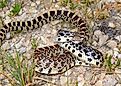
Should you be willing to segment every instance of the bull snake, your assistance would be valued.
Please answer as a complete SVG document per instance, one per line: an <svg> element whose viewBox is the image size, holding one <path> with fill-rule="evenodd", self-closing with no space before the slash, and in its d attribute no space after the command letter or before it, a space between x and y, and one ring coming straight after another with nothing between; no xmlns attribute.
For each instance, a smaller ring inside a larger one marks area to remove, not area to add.
<svg viewBox="0 0 121 86"><path fill-rule="evenodd" d="M41 74L53 75L62 73L66 71L75 66L80 65L92 65L96 66L101 67L103 63L103 57L101 53L97 50L83 44L83 42L76 42L72 40L76 33L68 31L63 30L59 30L57 35L56 40L57 43L54 45L36 49L34 53L35 65L35 72ZM89 34L88 36L87 27L85 21L77 14L74 12L66 10L51 10L41 14L41 15L30 21L21 21L11 22L2 26L5 28L0 29L0 44L2 44L2 42L5 38L7 32L21 30L28 30L32 29L41 28L43 25L55 20L62 20L70 23L74 26L77 27L79 32L78 33L81 39L82 37L84 41L85 40L88 40Z"/></svg>

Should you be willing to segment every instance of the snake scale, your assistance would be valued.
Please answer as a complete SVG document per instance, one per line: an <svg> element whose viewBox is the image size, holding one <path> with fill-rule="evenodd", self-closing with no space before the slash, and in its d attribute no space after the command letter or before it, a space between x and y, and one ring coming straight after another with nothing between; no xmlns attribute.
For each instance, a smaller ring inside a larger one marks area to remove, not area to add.
<svg viewBox="0 0 121 86"><path fill-rule="evenodd" d="M103 56L101 52L91 47L87 46L82 42L77 42L73 41L73 39L76 34L76 33L68 31L63 30L59 30L57 34L56 40L57 44L50 46L45 47L36 49L34 53L35 65L35 72L40 74L53 75L60 74L66 71L75 66L80 65L93 65L99 67L101 67L103 63ZM8 23L3 26L5 28L0 29L0 42L2 45L2 41L5 39L6 35L7 32L21 30L19 31L26 30L30 30L40 28L44 25L51 22L51 21L58 20L63 20L63 21L71 23L74 26L78 28L78 33L83 40L88 40L89 37L86 24L84 20L76 13L68 10L52 10L45 12L40 15L32 20L28 21L17 21Z"/></svg>

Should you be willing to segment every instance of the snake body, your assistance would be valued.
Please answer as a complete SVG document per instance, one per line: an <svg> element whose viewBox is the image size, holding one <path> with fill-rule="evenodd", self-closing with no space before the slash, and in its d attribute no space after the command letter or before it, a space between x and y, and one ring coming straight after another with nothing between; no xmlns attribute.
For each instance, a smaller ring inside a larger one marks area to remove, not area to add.
<svg viewBox="0 0 121 86"><path fill-rule="evenodd" d="M58 20L62 20L70 23L74 26L78 28L78 32L76 33L75 33L68 31L61 30L59 31L58 32L56 39L57 44L54 45L36 49L34 53L35 65L35 72L39 73L40 74L45 74L49 75L58 74L62 73L75 66L80 65L94 65L99 67L101 66L103 62L103 58L101 53L97 50L83 44L82 42L76 43L73 40L73 38L77 33L81 36L79 37L85 39L86 41L89 37L87 30L87 27L85 21L77 14L71 11L65 10L51 10L41 14L41 15L30 21L17 21L8 23L3 26L5 28L0 29L0 42L2 45L2 42L5 38L6 37L6 33L11 31L15 31L19 30L20 31L24 30L28 30L40 28L44 25L51 22L51 21Z"/></svg>
<svg viewBox="0 0 121 86"><path fill-rule="evenodd" d="M0 32L0 44L5 38L5 36L7 32L14 31L19 31L17 30L21 31L24 30L28 30L33 29L40 28L44 25L52 21L57 20L61 20L66 21L70 23L74 26L78 27L80 32L81 32L80 34L84 35L84 38L87 39L88 39L87 29L85 21L75 13L70 11L64 10L52 10L48 11L44 13L41 14L41 15L30 21L19 21L11 22L7 24L6 24L2 27L5 27L1 29Z"/></svg>
<svg viewBox="0 0 121 86"><path fill-rule="evenodd" d="M78 42L77 44L74 40L73 42L73 38L75 34L75 33L69 31L61 30L60 31L59 30L55 41L58 43L53 46L49 46L42 48L36 49L35 52L35 61L36 59L35 63L36 63L35 71L39 74L53 75L60 74L72 68L72 67L81 65L86 66L92 66L101 67L103 64L103 57L102 53L95 49L89 46L87 46L82 42Z"/></svg>

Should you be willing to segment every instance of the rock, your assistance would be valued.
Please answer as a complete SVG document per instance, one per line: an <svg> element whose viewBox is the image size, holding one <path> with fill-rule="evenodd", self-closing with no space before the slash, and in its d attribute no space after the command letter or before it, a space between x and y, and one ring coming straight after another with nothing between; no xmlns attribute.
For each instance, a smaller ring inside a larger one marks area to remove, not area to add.
<svg viewBox="0 0 121 86"><path fill-rule="evenodd" d="M18 14L18 15L22 15L23 11L22 8L19 13Z"/></svg>
<svg viewBox="0 0 121 86"><path fill-rule="evenodd" d="M1 73L0 76L0 81L4 79L4 77Z"/></svg>
<svg viewBox="0 0 121 86"><path fill-rule="evenodd" d="M6 12L2 11L0 16L3 18L5 17L5 13Z"/></svg>
<svg viewBox="0 0 121 86"><path fill-rule="evenodd" d="M19 49L19 53L22 54L26 52L26 47L22 47Z"/></svg>
<svg viewBox="0 0 121 86"><path fill-rule="evenodd" d="M118 75L121 80L121 75L120 72L121 74L121 69L120 68L116 68L115 73L118 74Z"/></svg>
<svg viewBox="0 0 121 86"><path fill-rule="evenodd" d="M4 80L2 80L2 84L1 82L2 86L11 86L10 85L8 79L3 78L5 79ZM9 84L9 85L8 85L8 84Z"/></svg>
<svg viewBox="0 0 121 86"><path fill-rule="evenodd" d="M69 77L67 76L71 75L72 71L73 70L67 70L69 71L65 72L65 76Z"/></svg>
<svg viewBox="0 0 121 86"><path fill-rule="evenodd" d="M35 7L33 6L36 6L36 3L32 2L31 5L31 6Z"/></svg>
<svg viewBox="0 0 121 86"><path fill-rule="evenodd" d="M10 49L10 44L8 42L8 41L4 43L3 44L1 47L3 50L7 50Z"/></svg>
<svg viewBox="0 0 121 86"><path fill-rule="evenodd" d="M15 1L16 0L8 0L9 3L11 3Z"/></svg>
<svg viewBox="0 0 121 86"><path fill-rule="evenodd" d="M54 5L56 6L54 7L59 8L59 5L57 4Z"/></svg>
<svg viewBox="0 0 121 86"><path fill-rule="evenodd" d="M111 2L112 3L117 1L114 0L107 0L107 2Z"/></svg>
<svg viewBox="0 0 121 86"><path fill-rule="evenodd" d="M83 75L79 75L77 79L78 79L78 85L76 86L84 86L85 80L84 81Z"/></svg>
<svg viewBox="0 0 121 86"><path fill-rule="evenodd" d="M95 30L97 31L94 31L93 39L96 41L98 41L99 38L103 35L101 31L99 30Z"/></svg>
<svg viewBox="0 0 121 86"><path fill-rule="evenodd" d="M103 35L99 37L99 45L101 46L106 43L106 42L109 37L107 35Z"/></svg>
<svg viewBox="0 0 121 86"><path fill-rule="evenodd" d="M106 53L108 57L113 55L113 50L110 50L106 52Z"/></svg>
<svg viewBox="0 0 121 86"><path fill-rule="evenodd" d="M43 44L46 44L46 40L42 35L41 38L42 42L43 40Z"/></svg>
<svg viewBox="0 0 121 86"><path fill-rule="evenodd" d="M16 45L15 43L15 46L18 50L20 48L22 43L20 42L19 41Z"/></svg>
<svg viewBox="0 0 121 86"><path fill-rule="evenodd" d="M115 28L116 26L113 22L109 22L108 27Z"/></svg>
<svg viewBox="0 0 121 86"><path fill-rule="evenodd" d="M26 40L25 44L23 45L27 47L28 47L29 43L30 45L30 40Z"/></svg>
<svg viewBox="0 0 121 86"><path fill-rule="evenodd" d="M119 53L119 49L118 48L114 48L113 51L113 57L116 58L118 57Z"/></svg>
<svg viewBox="0 0 121 86"><path fill-rule="evenodd" d="M52 0L53 3L59 2L59 0Z"/></svg>
<svg viewBox="0 0 121 86"><path fill-rule="evenodd" d="M114 75L106 75L103 81L102 80L103 85L101 86L115 86L117 82L117 81Z"/></svg>
<svg viewBox="0 0 121 86"><path fill-rule="evenodd" d="M29 12L35 14L33 13L37 13L37 11L33 6L30 10L29 8Z"/></svg>
<svg viewBox="0 0 121 86"><path fill-rule="evenodd" d="M102 84L102 80L100 80L96 82L95 86L104 86Z"/></svg>
<svg viewBox="0 0 121 86"><path fill-rule="evenodd" d="M116 84L116 86L121 86L121 84Z"/></svg>
<svg viewBox="0 0 121 86"><path fill-rule="evenodd" d="M7 10L5 13L5 15L8 15L10 14L10 10ZM8 16L6 16L6 17L7 17Z"/></svg>
<svg viewBox="0 0 121 86"><path fill-rule="evenodd" d="M114 48L113 51L113 56L114 58L118 58L121 59L121 53L119 49L118 48Z"/></svg>
<svg viewBox="0 0 121 86"><path fill-rule="evenodd" d="M68 77L61 76L60 79L60 80L61 85L65 86L63 85L67 84L68 79L66 78Z"/></svg>
<svg viewBox="0 0 121 86"><path fill-rule="evenodd" d="M27 53L26 52L26 56L28 60L31 59L31 54ZM30 66L32 64L30 61Z"/></svg>
<svg viewBox="0 0 121 86"><path fill-rule="evenodd" d="M0 21L0 28L4 27L3 26L1 18Z"/></svg>
<svg viewBox="0 0 121 86"><path fill-rule="evenodd" d="M93 41L92 45L95 46L99 45L98 44L96 41Z"/></svg>
<svg viewBox="0 0 121 86"><path fill-rule="evenodd" d="M113 40L109 40L107 44L108 47L112 48L112 49L117 47L117 42Z"/></svg>
<svg viewBox="0 0 121 86"><path fill-rule="evenodd" d="M40 0L37 0L36 3L38 5L40 5Z"/></svg>
<svg viewBox="0 0 121 86"><path fill-rule="evenodd" d="M10 22L11 22L11 20L9 16L6 16L5 18L5 22L4 20L5 24L6 24Z"/></svg>
<svg viewBox="0 0 121 86"><path fill-rule="evenodd" d="M117 36L114 38L117 39L120 43L121 41L121 35Z"/></svg>
<svg viewBox="0 0 121 86"><path fill-rule="evenodd" d="M118 57L121 61L121 54L118 54Z"/></svg>
<svg viewBox="0 0 121 86"><path fill-rule="evenodd" d="M93 75L91 71L89 70L85 72L84 76L84 80L89 81L92 79Z"/></svg>
<svg viewBox="0 0 121 86"><path fill-rule="evenodd" d="M11 36L9 31L6 35L6 39L10 39L10 35Z"/></svg>

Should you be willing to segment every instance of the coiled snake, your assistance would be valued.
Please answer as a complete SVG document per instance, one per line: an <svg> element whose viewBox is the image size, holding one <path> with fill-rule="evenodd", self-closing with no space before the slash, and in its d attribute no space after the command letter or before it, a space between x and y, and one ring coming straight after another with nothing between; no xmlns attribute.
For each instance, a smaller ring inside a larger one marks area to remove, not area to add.
<svg viewBox="0 0 121 86"><path fill-rule="evenodd" d="M59 30L57 35L56 40L57 43L54 45L36 49L34 53L35 65L35 72L42 74L53 75L62 73L75 66L80 65L93 65L99 67L101 67L103 63L103 55L97 50L85 45L81 42L76 42L72 40L76 33L68 31L63 30ZM4 25L4 28L0 29L0 42L2 45L2 42L5 38L7 32L21 30L27 30L39 28L43 26L43 25L55 20L61 20L66 21L70 23L74 26L77 27L79 32L78 33L83 40L87 40L89 36L87 31L87 27L85 22L80 16L75 13L71 11L65 10L51 10L49 11L41 14L41 15L30 21L21 21L11 22L9 23Z"/></svg>

